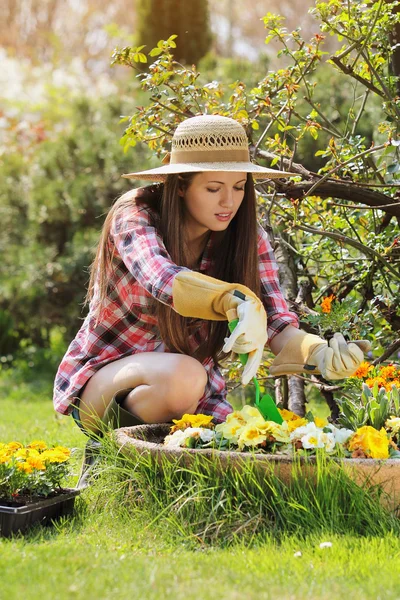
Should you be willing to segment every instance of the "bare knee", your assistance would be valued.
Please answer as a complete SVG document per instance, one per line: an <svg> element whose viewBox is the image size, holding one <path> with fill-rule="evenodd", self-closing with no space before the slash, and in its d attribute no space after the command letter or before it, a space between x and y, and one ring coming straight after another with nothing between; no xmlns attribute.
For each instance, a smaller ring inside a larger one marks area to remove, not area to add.
<svg viewBox="0 0 400 600"><path fill-rule="evenodd" d="M175 368L171 370L164 384L166 387L166 395L165 400L171 413L179 418L185 413L191 413L195 412L199 401L203 395L208 381L208 376L206 371L199 361L187 356L180 356Z"/></svg>

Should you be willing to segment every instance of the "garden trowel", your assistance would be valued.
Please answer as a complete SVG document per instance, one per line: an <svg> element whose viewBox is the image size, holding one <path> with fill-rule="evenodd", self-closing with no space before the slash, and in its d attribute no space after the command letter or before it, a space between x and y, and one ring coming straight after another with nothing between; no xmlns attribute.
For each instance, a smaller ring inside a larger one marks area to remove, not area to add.
<svg viewBox="0 0 400 600"><path fill-rule="evenodd" d="M266 420L275 422L281 424L283 420L279 412L273 399L269 394L264 394L260 399L260 389L258 381L255 376L253 379L256 394L255 403L256 406L262 415ZM228 316L229 320L228 325L230 332L232 333L237 325L239 320L237 316L236 310L228 310ZM239 354L239 359L243 367L247 362L248 358L248 354Z"/></svg>

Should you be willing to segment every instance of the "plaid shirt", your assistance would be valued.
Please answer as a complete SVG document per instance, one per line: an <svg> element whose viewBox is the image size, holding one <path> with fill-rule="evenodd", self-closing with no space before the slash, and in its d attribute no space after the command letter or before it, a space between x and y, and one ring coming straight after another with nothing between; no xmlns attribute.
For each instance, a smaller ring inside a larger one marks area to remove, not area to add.
<svg viewBox="0 0 400 600"><path fill-rule="evenodd" d="M75 338L70 345L58 369L54 389L54 406L59 413L68 414L72 409L72 404L90 377L99 369L112 361L140 352L149 352L160 349L162 342L155 317L148 300L153 298L173 308L172 285L176 273L187 269L173 263L154 224L154 215L149 208L132 206L113 221L108 243L114 254L112 270L110 274L106 298L100 319L96 320L94 312L98 295L96 288L89 312ZM297 316L289 311L279 286L277 267L266 232L259 226L258 245L262 298L268 317L268 335L270 340L289 324L298 326ZM211 357L202 363L208 375L208 382L196 412L213 415L216 421L223 421L232 410L231 405L227 402L225 380ZM207 336L207 321L198 321L198 327L189 336L190 348L194 351ZM199 270L206 274L210 272L211 262L210 253L213 237L212 233L203 254Z"/></svg>

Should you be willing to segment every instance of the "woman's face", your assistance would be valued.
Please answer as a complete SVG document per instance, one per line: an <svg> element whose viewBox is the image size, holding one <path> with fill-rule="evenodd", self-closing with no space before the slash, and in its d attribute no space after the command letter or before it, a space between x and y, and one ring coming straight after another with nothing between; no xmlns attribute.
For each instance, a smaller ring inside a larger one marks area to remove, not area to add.
<svg viewBox="0 0 400 600"><path fill-rule="evenodd" d="M203 172L195 175L186 191L179 192L183 197L186 209L186 224L190 238L195 238L209 231L222 231L226 229L236 214L244 198L244 190L247 177L247 173L211 172Z"/></svg>

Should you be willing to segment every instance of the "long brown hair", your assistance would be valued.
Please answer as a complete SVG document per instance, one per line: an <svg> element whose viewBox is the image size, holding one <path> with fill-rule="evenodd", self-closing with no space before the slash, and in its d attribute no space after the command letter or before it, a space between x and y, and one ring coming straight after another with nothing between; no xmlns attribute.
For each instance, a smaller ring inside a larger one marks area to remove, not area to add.
<svg viewBox="0 0 400 600"><path fill-rule="evenodd" d="M112 267L113 251L109 239L111 225L114 219L132 205L148 206L155 216L154 225L160 233L171 259L178 265L188 267L190 259L185 240L185 205L178 192L187 190L196 173L178 175L169 175L164 183L149 186L136 191L136 195L129 193L119 198L111 208L105 220L95 258L92 265L87 297L88 302L92 299L97 287L95 311L99 316L107 294L107 285ZM245 186L244 198L234 218L226 230L215 235L212 243L211 270L207 274L227 282L244 284L260 297L260 285L257 244L258 234L257 227L255 191L252 177L248 174ZM168 350L185 354L191 354L188 342L188 334L199 326L199 320L183 317L166 305L155 300L153 306L161 336ZM227 325L225 321L207 321L208 332L204 343L192 355L200 361L212 356L217 364L227 332Z"/></svg>

